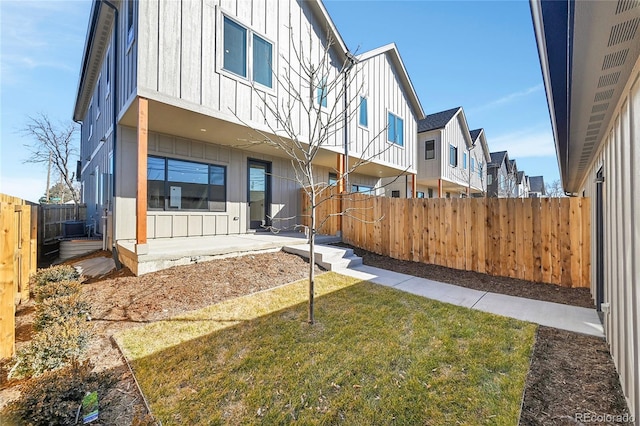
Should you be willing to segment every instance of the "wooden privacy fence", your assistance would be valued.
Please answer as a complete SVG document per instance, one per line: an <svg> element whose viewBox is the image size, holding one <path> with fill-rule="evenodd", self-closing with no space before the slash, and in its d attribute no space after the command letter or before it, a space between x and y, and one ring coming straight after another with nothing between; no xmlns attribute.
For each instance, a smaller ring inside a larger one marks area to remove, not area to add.
<svg viewBox="0 0 640 426"><path fill-rule="evenodd" d="M13 356L15 345L15 306L21 302L29 300L29 276L36 271L37 261L37 207L21 199L2 194L0 194L0 230L1 234L0 249L0 359Z"/></svg>
<svg viewBox="0 0 640 426"><path fill-rule="evenodd" d="M590 287L590 200L586 198L512 198L508 199L486 198L444 199L399 199L358 194L335 195L331 202L320 205L317 216L320 221L329 214L342 211L342 237L344 242L380 254L399 259L439 265L448 267L571 287ZM335 222L328 222L318 233L333 234L340 229ZM308 203L303 193L303 213L308 210Z"/></svg>

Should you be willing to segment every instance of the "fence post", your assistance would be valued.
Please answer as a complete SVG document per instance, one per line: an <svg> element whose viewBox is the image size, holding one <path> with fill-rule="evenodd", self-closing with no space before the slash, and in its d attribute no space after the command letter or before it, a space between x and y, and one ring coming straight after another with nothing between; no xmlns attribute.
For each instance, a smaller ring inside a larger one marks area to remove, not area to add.
<svg viewBox="0 0 640 426"><path fill-rule="evenodd" d="M15 342L15 311L14 288L15 284L14 277L14 257L15 241L13 229L15 212L12 204L2 202L0 205L0 230L1 234L0 249L0 359L14 356Z"/></svg>

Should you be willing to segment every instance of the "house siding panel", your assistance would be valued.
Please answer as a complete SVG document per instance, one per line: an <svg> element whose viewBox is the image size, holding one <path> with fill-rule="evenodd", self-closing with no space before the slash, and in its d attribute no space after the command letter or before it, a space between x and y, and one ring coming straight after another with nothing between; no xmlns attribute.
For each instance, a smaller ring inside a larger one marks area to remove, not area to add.
<svg viewBox="0 0 640 426"><path fill-rule="evenodd" d="M630 79L613 114L599 152L593 159L581 189L595 201L596 187L595 178L599 169L603 167L605 179L603 186L603 207L604 233L602 237L604 250L604 302L609 304L609 311L605 316L605 331L613 359L620 376L621 385L632 413L636 418L640 412L640 368L638 363L640 327L640 266L638 260L640 256L640 208L637 202L640 197L640 169L634 165L640 164L640 150L638 140L640 133L640 61L637 61ZM592 295L596 296L597 252L594 248L591 261ZM591 221L596 224L596 203L592 202ZM592 226L591 237L595 244L599 238L596 227Z"/></svg>

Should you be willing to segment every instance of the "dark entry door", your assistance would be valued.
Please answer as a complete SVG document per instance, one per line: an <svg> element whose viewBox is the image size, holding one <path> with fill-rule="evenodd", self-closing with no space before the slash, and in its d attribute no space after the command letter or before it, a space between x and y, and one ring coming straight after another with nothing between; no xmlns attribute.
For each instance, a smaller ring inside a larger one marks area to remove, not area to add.
<svg viewBox="0 0 640 426"><path fill-rule="evenodd" d="M595 205L596 213L596 239L595 243L596 247L596 297L597 311L601 313L601 305L604 301L604 237L603 214L603 192L604 178L603 169L600 167L596 177L596 201Z"/></svg>
<svg viewBox="0 0 640 426"><path fill-rule="evenodd" d="M263 227L271 225L268 215L271 209L271 163L257 160L248 159L248 179L247 183L248 191L247 198L249 207L250 229L262 229Z"/></svg>

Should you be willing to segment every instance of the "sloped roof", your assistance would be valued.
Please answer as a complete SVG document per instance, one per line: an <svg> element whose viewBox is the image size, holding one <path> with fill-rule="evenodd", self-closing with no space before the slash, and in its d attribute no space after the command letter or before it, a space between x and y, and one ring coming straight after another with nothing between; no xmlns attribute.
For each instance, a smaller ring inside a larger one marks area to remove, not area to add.
<svg viewBox="0 0 640 426"><path fill-rule="evenodd" d="M364 61L381 54L387 54L395 68L397 69L401 82L405 88L409 98L409 102L413 109L419 121L424 115L424 111L408 73L400 55L399 51L395 43L391 43L363 53L357 56L357 61ZM330 19L328 15L326 19Z"/></svg>
<svg viewBox="0 0 640 426"><path fill-rule="evenodd" d="M462 107L458 107L428 115L426 117L418 122L418 133L437 129L444 128L449 121L453 118Z"/></svg>
<svg viewBox="0 0 640 426"><path fill-rule="evenodd" d="M537 192L542 194L546 194L546 190L545 189L543 176L530 176L529 178L530 188L530 192Z"/></svg>
<svg viewBox="0 0 640 426"><path fill-rule="evenodd" d="M509 157L508 156L507 151L501 151L497 152L491 152L490 155L491 160L489 164L489 166L499 166L506 160L504 159Z"/></svg>
<svg viewBox="0 0 640 426"><path fill-rule="evenodd" d="M470 133L472 141L475 142L479 136L483 129L482 128L480 129L471 130Z"/></svg>
<svg viewBox="0 0 640 426"><path fill-rule="evenodd" d="M517 184L523 183L521 182L523 181L525 174L524 176L524 171L519 171L517 174Z"/></svg>

